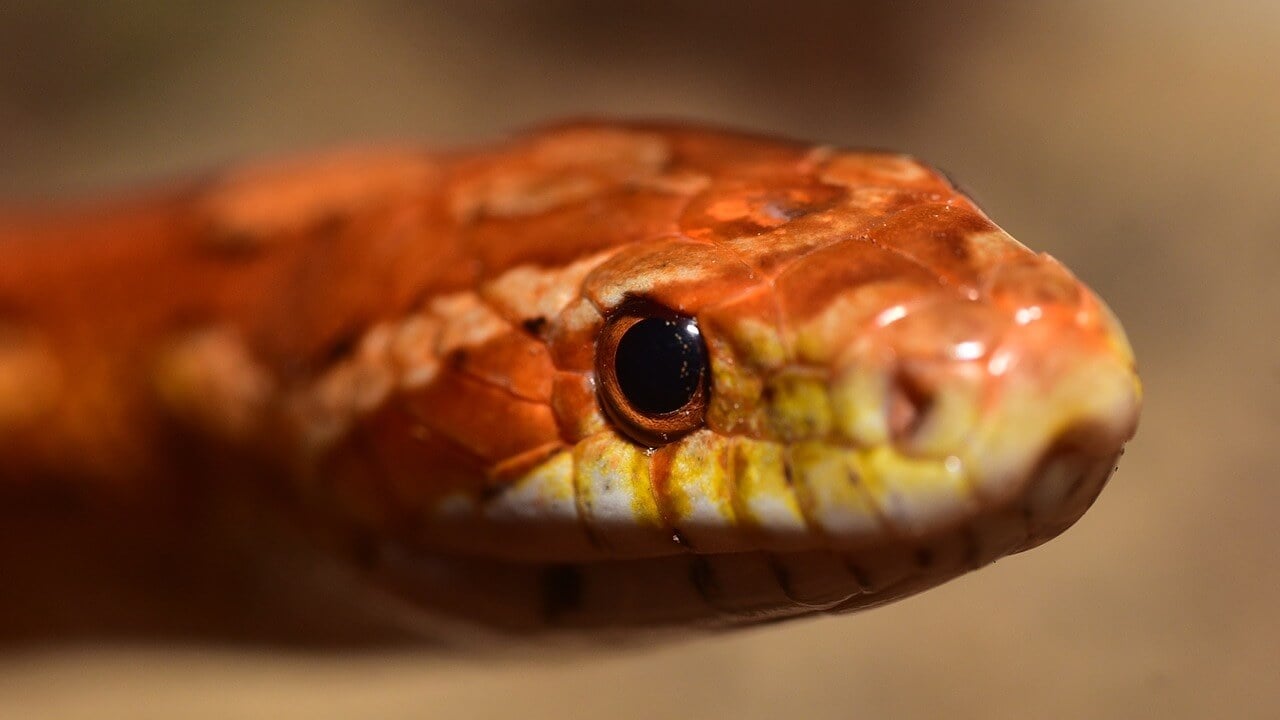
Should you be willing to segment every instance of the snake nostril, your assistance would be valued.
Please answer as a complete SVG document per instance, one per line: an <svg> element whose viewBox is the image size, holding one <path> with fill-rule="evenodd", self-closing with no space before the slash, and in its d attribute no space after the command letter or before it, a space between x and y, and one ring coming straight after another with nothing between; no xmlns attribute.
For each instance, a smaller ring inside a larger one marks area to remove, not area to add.
<svg viewBox="0 0 1280 720"><path fill-rule="evenodd" d="M893 375L890 389L888 409L888 424L891 437L896 443L909 438L917 432L927 417L935 401L935 390L930 387L916 374L905 368L899 368Z"/></svg>

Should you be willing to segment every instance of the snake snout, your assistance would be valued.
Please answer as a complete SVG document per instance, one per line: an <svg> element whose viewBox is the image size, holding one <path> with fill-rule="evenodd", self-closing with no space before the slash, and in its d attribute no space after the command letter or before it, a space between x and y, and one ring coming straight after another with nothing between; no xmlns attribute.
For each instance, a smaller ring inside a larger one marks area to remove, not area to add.
<svg viewBox="0 0 1280 720"><path fill-rule="evenodd" d="M1078 519L1101 490L1125 442L1133 435L1141 393L1123 334L1107 310L1085 290L1071 295L1072 302L1050 306L1042 296L1011 302L954 296L891 309L888 319L859 336L836 365L831 396L839 442L851 448L861 488L883 524L898 536L922 539L996 515L1017 518L1017 533L1000 531L1002 546L1039 542L1056 535ZM1025 305L1039 301L1039 312L1028 312Z"/></svg>

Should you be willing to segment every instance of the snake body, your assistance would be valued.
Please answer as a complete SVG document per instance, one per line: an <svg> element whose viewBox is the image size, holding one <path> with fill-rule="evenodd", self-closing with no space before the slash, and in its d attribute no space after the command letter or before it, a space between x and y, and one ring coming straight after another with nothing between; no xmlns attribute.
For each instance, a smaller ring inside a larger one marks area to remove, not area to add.
<svg viewBox="0 0 1280 720"><path fill-rule="evenodd" d="M62 527L131 528L152 548L235 522L301 529L311 548L423 614L512 631L722 626L867 607L914 593L1060 534L1092 504L1136 426L1141 391L1123 332L1107 308L1060 264L1015 242L940 174L907 155L849 151L687 125L583 122L543 128L481 150L433 153L410 149L355 151L230 169L165 189L104 201L0 212L0 485L9 537L36 515L71 517ZM681 413L637 412L619 386L603 340L650 316L679 318L700 337L707 363Z"/></svg>

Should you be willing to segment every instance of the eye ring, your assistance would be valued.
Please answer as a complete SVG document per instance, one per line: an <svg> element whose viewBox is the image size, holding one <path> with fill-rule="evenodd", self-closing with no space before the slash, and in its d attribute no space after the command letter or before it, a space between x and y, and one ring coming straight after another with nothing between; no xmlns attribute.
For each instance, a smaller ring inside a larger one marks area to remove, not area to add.
<svg viewBox="0 0 1280 720"><path fill-rule="evenodd" d="M634 302L626 305L608 319L597 341L596 372L603 409L616 427L638 444L653 448L667 444L703 426L710 395L708 354L696 320L649 302Z"/></svg>

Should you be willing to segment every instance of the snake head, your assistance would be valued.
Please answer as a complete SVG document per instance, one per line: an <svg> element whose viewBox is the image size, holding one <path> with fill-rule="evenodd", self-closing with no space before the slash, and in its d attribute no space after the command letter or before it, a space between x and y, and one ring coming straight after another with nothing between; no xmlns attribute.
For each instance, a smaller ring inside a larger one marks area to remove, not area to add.
<svg viewBox="0 0 1280 720"><path fill-rule="evenodd" d="M1055 259L1030 251L999 228L940 174L907 155L836 150L719 132L658 126L584 125L542 131L460 168L452 180L453 232L475 239L506 233L500 261L490 258L476 288L438 297L382 334L370 352L400 368L373 410L353 420L344 441L320 454L337 475L330 487L354 487L366 507L371 474L379 478L383 502L360 520L382 540L378 569L399 594L434 612L515 630L739 624L817 612L850 610L895 600L1044 541L1072 525L1096 498L1136 426L1141 394L1128 341L1107 307Z"/></svg>

